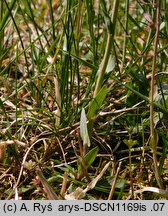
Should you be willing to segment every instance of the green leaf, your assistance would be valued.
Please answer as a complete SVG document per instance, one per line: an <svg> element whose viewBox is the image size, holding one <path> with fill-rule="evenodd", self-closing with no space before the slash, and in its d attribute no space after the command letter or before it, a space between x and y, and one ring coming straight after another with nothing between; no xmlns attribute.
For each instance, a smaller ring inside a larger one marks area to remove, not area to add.
<svg viewBox="0 0 168 216"><path fill-rule="evenodd" d="M82 108L81 116L80 121L80 134L83 141L83 145L88 145L86 146L90 147L90 140L88 132L87 124L87 120L84 108Z"/></svg>
<svg viewBox="0 0 168 216"><path fill-rule="evenodd" d="M88 120L94 119L95 118L97 113L100 109L104 101L104 100L106 97L109 90L108 89L106 86L103 86L100 90L97 95L93 100L91 103L91 104L89 108L88 115L87 113Z"/></svg>
<svg viewBox="0 0 168 216"><path fill-rule="evenodd" d="M96 147L90 150L84 157L85 163L86 163L86 167L89 168L91 166L95 159L98 153L99 148L98 147L97 145Z"/></svg>
<svg viewBox="0 0 168 216"><path fill-rule="evenodd" d="M95 160L98 153L99 148L98 147L97 145L96 147L90 150L84 157L84 161L87 169L91 166L94 161ZM78 167L78 172L81 173L82 169L80 164Z"/></svg>

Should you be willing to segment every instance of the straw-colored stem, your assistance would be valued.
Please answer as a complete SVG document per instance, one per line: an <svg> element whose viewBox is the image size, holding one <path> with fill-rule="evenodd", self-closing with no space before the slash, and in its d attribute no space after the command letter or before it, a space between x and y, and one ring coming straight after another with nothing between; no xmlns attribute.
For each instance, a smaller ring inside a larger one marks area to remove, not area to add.
<svg viewBox="0 0 168 216"><path fill-rule="evenodd" d="M155 73L156 69L157 55L159 39L160 20L160 13L161 1L157 0L157 8L156 25L156 30L154 44L154 51L152 67L151 85L150 98L150 129L151 143L151 147L153 155L154 171L156 180L160 188L163 188L163 183L161 179L157 164L156 149L157 143L155 137L155 132L154 115L154 98L156 83Z"/></svg>

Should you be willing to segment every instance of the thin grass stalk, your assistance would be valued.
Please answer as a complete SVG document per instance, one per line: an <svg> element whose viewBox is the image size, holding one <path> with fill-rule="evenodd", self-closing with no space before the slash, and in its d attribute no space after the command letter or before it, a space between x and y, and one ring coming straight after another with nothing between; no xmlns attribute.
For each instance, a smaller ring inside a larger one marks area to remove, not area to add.
<svg viewBox="0 0 168 216"><path fill-rule="evenodd" d="M156 28L154 44L154 51L152 67L151 85L150 94L150 129L151 143L151 147L153 155L154 171L156 179L157 182L159 187L163 189L163 184L158 168L157 163L157 159L156 150L157 144L155 135L155 131L154 114L154 97L155 93L156 81L155 73L157 65L156 66L157 60L157 55L159 39L160 20L161 12L161 1L159 0L157 0L157 4L156 19Z"/></svg>
<svg viewBox="0 0 168 216"><path fill-rule="evenodd" d="M116 185L117 184L117 180L121 166L122 162L121 160L118 165L118 167L115 175L114 180L112 184L112 185L108 198L108 200L112 200L112 198L114 194Z"/></svg>
<svg viewBox="0 0 168 216"><path fill-rule="evenodd" d="M77 40L76 46L76 50L77 50L76 52L78 57L79 51L79 44L81 36L82 23L83 19L83 2L80 0L78 2L77 16L76 21L76 33L75 31L76 37L76 42Z"/></svg>
<svg viewBox="0 0 168 216"><path fill-rule="evenodd" d="M57 129L60 125L61 111L61 96L58 77L55 73L54 79L55 93L55 97L57 105L57 109L55 115L56 113L56 127Z"/></svg>
<svg viewBox="0 0 168 216"><path fill-rule="evenodd" d="M9 17L14 6L17 1L18 0L12 0L10 4L8 6L7 10L6 10L0 23L0 34L1 32L4 28ZM8 4L6 2L5 0L5 4ZM2 0L0 1L3 2Z"/></svg>
<svg viewBox="0 0 168 216"><path fill-rule="evenodd" d="M90 0L89 1L85 1L86 3L87 20L88 24L90 39L91 48L92 56L93 65L97 65L97 44L96 35L94 27L95 21L94 23L95 17L95 12L93 7L94 1ZM88 85L86 90L85 95L84 97L87 98L94 84L97 70L93 68L92 71ZM97 22L98 24L98 21Z"/></svg>
<svg viewBox="0 0 168 216"><path fill-rule="evenodd" d="M3 53L3 49L4 37L4 31L3 29L1 33L0 31L0 67L1 69L2 59L1 58ZM4 4L3 1L0 1L0 24L3 19Z"/></svg>
<svg viewBox="0 0 168 216"><path fill-rule="evenodd" d="M54 20L54 16L53 12L52 1L50 0L49 3L49 9L51 20L52 26L52 30L53 40L54 42L56 38L55 33Z"/></svg>
<svg viewBox="0 0 168 216"><path fill-rule="evenodd" d="M41 66L40 69L41 72L45 64L47 58L50 54L58 42L59 37L57 37L55 41L49 46L48 40L47 39L47 35L51 28L51 26L44 31L42 31L42 30L39 26L37 27L41 29L39 29L42 33L38 36L31 42L30 43L27 47L20 52L17 57L13 57L10 61L9 64L0 71L0 75L4 74L7 69L8 69L9 65L15 62L17 58L24 54L27 51L33 46L34 46L37 41L39 41L39 37L40 38L44 37L45 38L47 43L49 47L49 51L47 52L42 60L41 64L39 65ZM59 45L58 47L58 51L62 51L63 53L63 50L59 48ZM79 62L80 60L80 59L75 56L71 56L75 58L76 57ZM83 60L83 61L81 60L84 64L87 64L87 62ZM94 65L89 64L91 68ZM22 12L21 8L19 6L19 8L21 11ZM1 29L0 29L1 32L3 30ZM26 19L24 19L25 21L26 23ZM1 22L0 25L1 27ZM28 24L27 25L28 27Z"/></svg>
<svg viewBox="0 0 168 216"><path fill-rule="evenodd" d="M113 26L113 33L112 33L109 25L108 28L109 28L108 31L107 40L105 52L103 59L99 67L98 72L98 76L94 92L93 97L94 98L96 97L102 86L103 81L106 70L106 69L110 55L111 50L114 36L114 32L116 23L117 16L119 4L119 0L115 0L113 6L113 12L111 21ZM88 126L90 135L91 135L93 127L94 121L92 118L91 120L89 120Z"/></svg>
<svg viewBox="0 0 168 216"><path fill-rule="evenodd" d="M168 34L168 9L167 11L168 6L168 2L165 0L163 2L163 6L165 13L165 20L166 30L165 31L167 36Z"/></svg>
<svg viewBox="0 0 168 216"><path fill-rule="evenodd" d="M130 182L131 194L131 198L135 197L134 196L134 192L133 181L133 172L132 161L131 156L132 158L131 153L131 148L129 145L129 168Z"/></svg>
<svg viewBox="0 0 168 216"><path fill-rule="evenodd" d="M128 22L129 8L129 0L126 0L125 9L125 28L124 37L123 52L122 63L124 68L125 62L126 52L126 48L128 33Z"/></svg>
<svg viewBox="0 0 168 216"><path fill-rule="evenodd" d="M107 42L104 56L101 64L100 65L98 78L97 80L95 89L94 94L94 99L100 90L102 86L103 80L106 70L106 69L110 55L110 53L113 41L114 36L114 32L113 34L109 31L108 30ZM115 30L116 20L118 11L119 1L120 0L115 0L114 2L113 9L112 20L111 20L113 27L113 31Z"/></svg>
<svg viewBox="0 0 168 216"><path fill-rule="evenodd" d="M10 15L12 20L18 35L22 48L24 52L23 52L26 63L26 67L28 72L29 72L28 61L25 50L24 44L19 30L15 20L13 16L12 11L13 8L10 3L10 5L7 4L6 0L4 0L7 8L9 12L8 13L9 17ZM1 30L1 25L0 28Z"/></svg>
<svg viewBox="0 0 168 216"><path fill-rule="evenodd" d="M4 11L4 1L2 0L0 2L0 66L1 68L2 60L3 60L2 57L4 53L3 53L4 37L4 29L7 23L7 21L10 15L10 12L14 7L17 0L14 0L10 3L5 12ZM5 3L6 5L6 0Z"/></svg>
<svg viewBox="0 0 168 216"><path fill-rule="evenodd" d="M75 50L74 46L75 42L75 24L77 14L76 13L76 3L72 1L67 1L66 9L66 15L63 21L63 27L64 43L62 51L64 55L63 56L62 61L60 83L60 89L62 101L62 108L61 106L62 111L61 120L64 119L63 123L67 125L72 118L72 104L73 100L72 100L74 88L75 74L75 64L73 64L73 60L72 57L71 52ZM66 122L65 120L66 117Z"/></svg>
<svg viewBox="0 0 168 216"><path fill-rule="evenodd" d="M9 15L10 15L16 30L21 44L23 50L23 54L26 62L26 67L29 75L29 67L28 60L26 55L26 51L21 35L16 22L13 15L11 10L10 9L10 4L9 7L7 3L6 0L5 1L6 7L7 7L9 11ZM36 98L37 104L40 104L40 96L42 99L42 95L40 89L39 91L39 87L37 87L33 84L35 87L37 91ZM17 60L18 56L18 54L16 58Z"/></svg>
<svg viewBox="0 0 168 216"><path fill-rule="evenodd" d="M88 0L87 2L86 0L86 5L88 17L88 21L89 29L91 44L93 55L93 60L95 66L96 63L96 50L95 41L94 32L93 25L94 19L93 4L92 0Z"/></svg>
<svg viewBox="0 0 168 216"><path fill-rule="evenodd" d="M29 16L29 17L34 25L37 35L39 36L39 32L38 29L40 29L38 24L36 23L34 13L33 15L33 11L30 3L26 2L27 8L28 6L28 11L27 12ZM44 49L43 46L40 36L39 38L39 42L42 49Z"/></svg>
<svg viewBox="0 0 168 216"><path fill-rule="evenodd" d="M84 2L83 2L80 0L78 2L77 16L76 21L76 30L75 34L76 38L76 54L79 58L79 49L80 51L79 45L81 36L82 28L83 16L84 18L83 13L84 10L83 9ZM80 95L80 78L79 67L79 63L80 62L76 61L75 60L76 68L75 72L77 76L77 98L79 101Z"/></svg>

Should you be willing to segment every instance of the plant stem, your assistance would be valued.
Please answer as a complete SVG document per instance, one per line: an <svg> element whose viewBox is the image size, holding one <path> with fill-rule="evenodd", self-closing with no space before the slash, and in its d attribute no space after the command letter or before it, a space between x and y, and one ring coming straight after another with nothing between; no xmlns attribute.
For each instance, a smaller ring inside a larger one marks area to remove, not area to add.
<svg viewBox="0 0 168 216"><path fill-rule="evenodd" d="M98 76L94 93L94 99L100 90L102 86L103 80L106 70L106 69L110 55L110 53L111 49L114 36L114 32L113 35L110 31L108 31L107 40L107 42L104 56L99 68L98 73L99 73ZM112 14L112 20L111 20L113 27L113 32L115 29L115 28L117 16L119 4L119 0L115 0L114 2Z"/></svg>
<svg viewBox="0 0 168 216"><path fill-rule="evenodd" d="M154 170L155 174L156 180L160 188L163 188L163 184L161 179L157 164L156 147L157 143L155 137L155 133L154 116L154 98L156 83L155 72L156 68L157 54L159 39L160 18L161 1L159 0L157 0L157 8L156 25L156 30L154 44L154 51L152 67L151 85L150 100L150 129L151 143L151 147L153 155Z"/></svg>
<svg viewBox="0 0 168 216"><path fill-rule="evenodd" d="M129 7L129 0L126 0L125 9L125 28L124 37L123 52L122 62L123 68L125 66L125 62L126 50L127 41L128 33L128 21Z"/></svg>
<svg viewBox="0 0 168 216"><path fill-rule="evenodd" d="M4 38L4 31L3 29L1 33L0 31L0 69L1 67L2 61L1 57L2 57L3 50ZM3 1L0 1L0 24L3 19L3 9L4 11L3 4L4 4Z"/></svg>
<svg viewBox="0 0 168 216"><path fill-rule="evenodd" d="M114 180L112 184L112 185L109 195L108 200L112 200L112 198L114 194L115 189L117 182L117 180L121 166L122 162L120 161L118 165L117 170L115 175Z"/></svg>
<svg viewBox="0 0 168 216"><path fill-rule="evenodd" d="M113 6L112 20L109 22L112 22L113 32L112 34L111 30L109 26L107 26L109 31L108 32L107 38L107 42L104 56L102 61L100 65L97 74L98 72L98 76L94 92L93 97L94 98L96 97L102 86L103 80L106 70L106 69L110 55L110 53L113 41L114 36L114 32L116 23L117 16L119 4L119 0L115 0ZM90 119L88 125L89 133L90 137L93 129L94 119Z"/></svg>
<svg viewBox="0 0 168 216"><path fill-rule="evenodd" d="M96 86L94 92L94 98L96 97L102 86L102 84L105 73L109 58L112 45L113 38L113 34L112 36L109 32L107 38L107 43L105 52L104 57L98 71L99 74L97 79Z"/></svg>
<svg viewBox="0 0 168 216"><path fill-rule="evenodd" d="M131 152L131 148L129 145L129 168L130 180L131 194L131 198L135 197L134 196L133 180L133 172L132 165Z"/></svg>

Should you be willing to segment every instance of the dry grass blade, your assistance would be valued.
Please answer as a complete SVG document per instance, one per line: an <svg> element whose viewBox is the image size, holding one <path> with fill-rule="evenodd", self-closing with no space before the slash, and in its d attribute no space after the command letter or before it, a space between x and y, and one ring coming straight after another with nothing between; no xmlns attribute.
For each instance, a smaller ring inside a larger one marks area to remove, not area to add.
<svg viewBox="0 0 168 216"><path fill-rule="evenodd" d="M109 194L108 200L111 200L113 196L115 188L117 181L118 176L122 162L120 161L118 166L117 171L115 175L114 180L112 184L111 190Z"/></svg>
<svg viewBox="0 0 168 216"><path fill-rule="evenodd" d="M84 197L88 191L92 190L96 185L97 183L102 177L111 164L111 161L107 163L102 170L99 175L90 182L85 189L83 189L79 187L73 192L71 194L65 195L65 199L68 200L76 200L84 198Z"/></svg>
<svg viewBox="0 0 168 216"><path fill-rule="evenodd" d="M59 82L57 75L54 75L54 79L55 93L55 97L57 105L57 110L55 111L56 119L56 127L59 127L60 123L61 111L61 95L60 91Z"/></svg>
<svg viewBox="0 0 168 216"><path fill-rule="evenodd" d="M107 163L102 170L98 176L90 182L86 188L85 190L84 188L84 191L85 193L94 188L97 183L102 177L106 171L110 166L112 162L111 161Z"/></svg>
<svg viewBox="0 0 168 216"><path fill-rule="evenodd" d="M43 173L39 170L37 170L36 173L42 185L43 186L49 200L58 200L59 198L58 197L50 186L47 181L43 175Z"/></svg>
<svg viewBox="0 0 168 216"><path fill-rule="evenodd" d="M146 192L150 192L157 193L165 197L166 198L168 198L168 191L166 190L161 189L154 187L143 187L145 188L135 191L135 194Z"/></svg>
<svg viewBox="0 0 168 216"><path fill-rule="evenodd" d="M59 198L62 199L63 199L64 196L66 191L67 183L68 177L68 173L65 172L63 176L63 180L62 187L61 189Z"/></svg>

